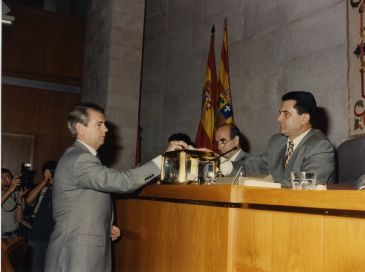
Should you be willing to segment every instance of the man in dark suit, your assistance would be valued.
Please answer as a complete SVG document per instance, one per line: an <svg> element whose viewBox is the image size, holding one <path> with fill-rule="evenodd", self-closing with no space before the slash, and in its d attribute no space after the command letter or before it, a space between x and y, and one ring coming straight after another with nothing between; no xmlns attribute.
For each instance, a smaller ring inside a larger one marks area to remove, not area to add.
<svg viewBox="0 0 365 272"><path fill-rule="evenodd" d="M85 271L102 272L111 270L111 240L117 239L121 233L118 227L112 225L113 218L111 198L109 192L120 193L130 192L144 185L160 174L161 155L137 168L126 171L120 171L108 168L102 165L97 155L97 149L104 143L105 135L108 130L105 124L104 110L95 104L87 103L81 103L73 107L68 116L68 127L76 139L73 145L67 149L58 163L55 174L53 189L53 216L56 223L50 239L46 257L45 271ZM187 147L186 143L179 141L169 142L166 152Z"/></svg>
<svg viewBox="0 0 365 272"><path fill-rule="evenodd" d="M334 178L335 166L334 154L335 150L333 146L330 142L320 130L312 128L312 122L317 110L317 105L314 97L310 92L300 91L295 92L289 92L282 97L282 103L279 112L278 121L280 125L280 133L272 136L265 151L259 156L244 153L240 161L231 164L226 163L222 172L223 174L234 175L240 168L247 175L271 174L275 182L279 182L285 187L290 187L290 173L302 171L310 172L316 174L318 182L322 183L333 182Z"/></svg>

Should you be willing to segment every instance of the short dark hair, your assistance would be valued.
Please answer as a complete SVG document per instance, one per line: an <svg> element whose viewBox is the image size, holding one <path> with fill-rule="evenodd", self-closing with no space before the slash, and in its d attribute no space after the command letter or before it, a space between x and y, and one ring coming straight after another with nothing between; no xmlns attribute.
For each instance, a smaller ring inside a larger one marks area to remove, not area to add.
<svg viewBox="0 0 365 272"><path fill-rule="evenodd" d="M317 106L315 98L312 93L305 91L293 91L287 93L283 95L281 100L284 101L291 100L295 100L296 102L295 106L293 107L298 111L296 112L300 115L304 113L308 113L310 116L310 123L313 123L317 110Z"/></svg>
<svg viewBox="0 0 365 272"><path fill-rule="evenodd" d="M93 110L101 113L104 114L104 109L99 106L96 104L88 102L82 102L84 103L80 103L73 106L69 113L67 121L68 127L72 135L76 136L77 132L75 126L78 123L80 123L86 126L88 126L87 125L89 121L88 110Z"/></svg>
<svg viewBox="0 0 365 272"><path fill-rule="evenodd" d="M57 164L57 162L55 161L47 161L43 164L41 169L43 174L44 174L44 173L46 170L55 171Z"/></svg>
<svg viewBox="0 0 365 272"><path fill-rule="evenodd" d="M243 136L240 130L236 125L232 124L228 126L230 126L230 135L231 139L232 139L237 136L238 136L239 140L239 146L241 149L243 141Z"/></svg>
<svg viewBox="0 0 365 272"><path fill-rule="evenodd" d="M5 174L6 173L11 174L9 175L13 176L11 171L9 169L5 168L1 168L1 174Z"/></svg>
<svg viewBox="0 0 365 272"><path fill-rule="evenodd" d="M183 141L187 144L192 146L196 146L195 145L190 138L189 135L188 135L184 133L175 133L171 135L170 135L168 139L168 142L175 141Z"/></svg>

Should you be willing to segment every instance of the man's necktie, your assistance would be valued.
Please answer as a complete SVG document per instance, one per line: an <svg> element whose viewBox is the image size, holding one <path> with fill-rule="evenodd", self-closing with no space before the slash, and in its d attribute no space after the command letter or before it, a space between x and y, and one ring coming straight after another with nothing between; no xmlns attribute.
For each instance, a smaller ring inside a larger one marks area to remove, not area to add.
<svg viewBox="0 0 365 272"><path fill-rule="evenodd" d="M284 168L286 168L287 165L289 160L293 153L294 149L294 145L293 141L289 141L289 142L285 156L283 166L284 164Z"/></svg>

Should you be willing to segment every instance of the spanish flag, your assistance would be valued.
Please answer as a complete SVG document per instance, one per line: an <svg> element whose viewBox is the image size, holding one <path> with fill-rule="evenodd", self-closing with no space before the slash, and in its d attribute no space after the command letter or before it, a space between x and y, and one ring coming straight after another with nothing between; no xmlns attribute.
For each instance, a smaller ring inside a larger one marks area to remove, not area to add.
<svg viewBox="0 0 365 272"><path fill-rule="evenodd" d="M214 25L212 27L209 53L207 67L205 75L204 85L202 98L201 119L199 124L198 131L196 137L196 147L204 147L213 150L214 133L215 123L215 114L217 102L217 81L216 68L214 46L214 34L215 30Z"/></svg>
<svg viewBox="0 0 365 272"><path fill-rule="evenodd" d="M218 99L216 119L216 127L226 124L234 124L233 113L232 101L231 94L229 79L229 73L228 50L228 44L227 23L227 19L225 19L224 26L223 42L222 44L220 65L219 70L218 93Z"/></svg>

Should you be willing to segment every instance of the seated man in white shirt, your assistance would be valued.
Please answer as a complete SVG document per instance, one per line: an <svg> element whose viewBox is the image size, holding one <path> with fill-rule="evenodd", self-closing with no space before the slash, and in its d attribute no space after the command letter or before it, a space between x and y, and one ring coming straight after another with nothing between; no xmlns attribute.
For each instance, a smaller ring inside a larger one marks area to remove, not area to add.
<svg viewBox="0 0 365 272"><path fill-rule="evenodd" d="M257 175L268 174L272 175L274 181L281 183L283 187L290 187L290 174L292 171L296 172L303 171L315 173L319 183L333 182L335 169L334 147L326 137L320 130L312 128L312 124L317 110L316 102L314 97L310 92L300 91L286 93L282 98L282 103L279 112L278 120L280 127L280 133L272 136L265 151L259 156L252 155L244 152L239 161L236 158L232 163L228 162L222 164L221 171L224 175L235 175L240 168L245 175ZM218 142L220 138L216 138Z"/></svg>

